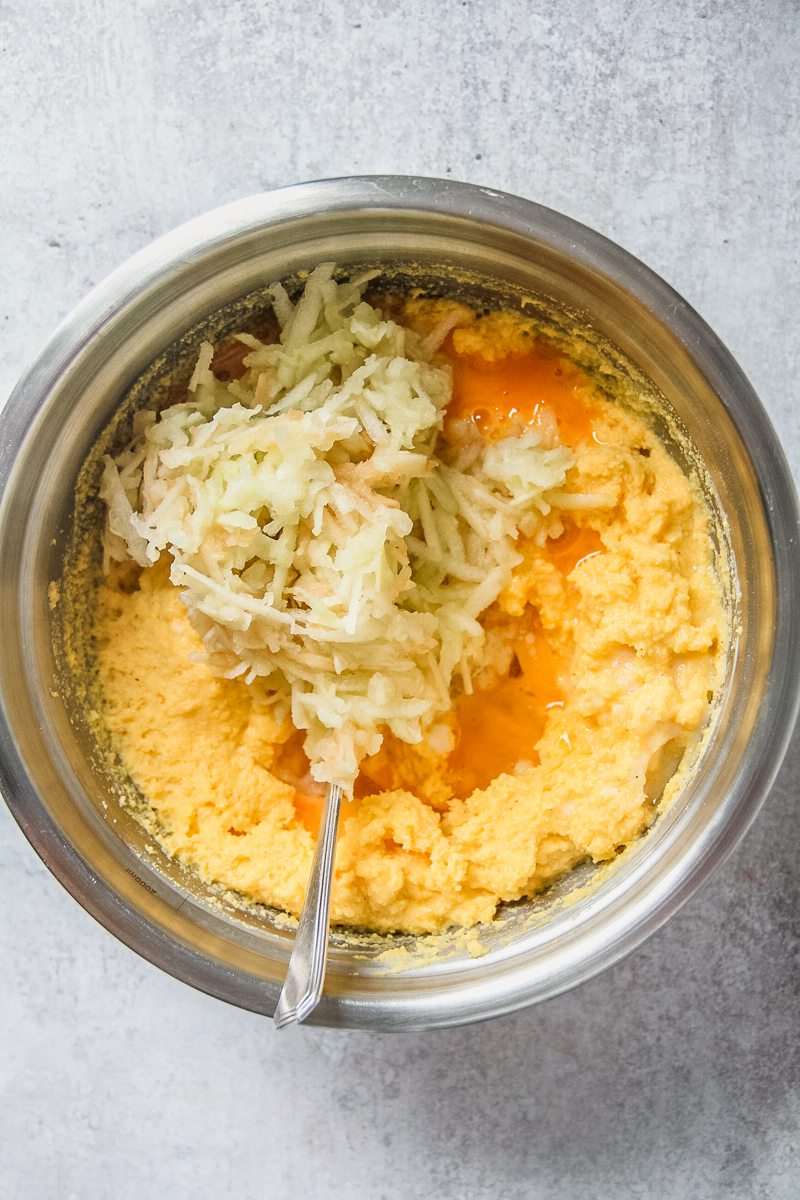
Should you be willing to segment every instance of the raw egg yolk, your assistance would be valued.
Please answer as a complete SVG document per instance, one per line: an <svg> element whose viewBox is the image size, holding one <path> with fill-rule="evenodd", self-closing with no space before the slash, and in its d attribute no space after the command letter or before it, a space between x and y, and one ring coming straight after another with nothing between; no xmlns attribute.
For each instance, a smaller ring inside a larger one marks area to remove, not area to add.
<svg viewBox="0 0 800 1200"><path fill-rule="evenodd" d="M500 774L512 772L519 762L535 765L539 760L534 747L542 735L548 712L564 704L560 681L565 665L535 620L528 618L513 646L519 674L501 680L493 687L460 696L455 706L459 740L447 764L456 795L467 796L477 788L484 788ZM605 550L602 541L594 530L570 525L560 537L549 541L546 550L548 558L566 577L579 563Z"/></svg>
<svg viewBox="0 0 800 1200"><path fill-rule="evenodd" d="M480 355L456 353L450 337L441 351L451 365L453 373L453 394L447 410L447 418L471 420L490 441L520 432L525 428L552 428L553 418L557 422L559 441L571 447L592 437L597 411L586 397L588 381L583 372L542 343L534 343L530 351L491 361Z"/></svg>
<svg viewBox="0 0 800 1200"><path fill-rule="evenodd" d="M546 546L547 559L564 575L568 575L581 562L603 552L604 546L598 533L591 529L569 525L560 537L549 540Z"/></svg>
<svg viewBox="0 0 800 1200"><path fill-rule="evenodd" d="M458 742L448 761L448 773L457 796L467 797L476 789L485 787L500 774L513 772L517 765L534 765L539 761L535 746L542 735L549 710L563 705L563 694L559 679L564 665L540 631L533 628L520 636L513 647L520 674L501 679L495 686L460 696L455 705L458 733Z"/></svg>

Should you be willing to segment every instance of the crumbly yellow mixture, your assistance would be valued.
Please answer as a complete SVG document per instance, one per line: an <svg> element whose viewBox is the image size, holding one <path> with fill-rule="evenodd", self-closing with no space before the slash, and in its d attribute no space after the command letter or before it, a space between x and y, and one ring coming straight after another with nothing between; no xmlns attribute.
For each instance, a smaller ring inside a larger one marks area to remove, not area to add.
<svg viewBox="0 0 800 1200"><path fill-rule="evenodd" d="M568 480L569 491L601 493L609 503L576 516L577 531L597 535L597 550L565 572L547 548L524 547L525 559L500 601L501 616L522 617L531 605L559 664L561 700L547 707L534 761L461 799L447 785L446 757L394 747L397 775L407 787L363 797L346 806L339 842L332 905L333 922L383 931L429 932L491 920L499 903L534 893L583 860L607 861L644 831L656 812L653 802L682 751L703 726L718 682L725 628L720 588L712 569L707 514L691 483L640 419L597 396L592 436L580 441ZM215 678L197 658L202 649L162 564L143 573L134 588L121 572L102 584L97 611L98 658L106 724L127 769L158 817L164 849L196 869L203 879L291 913L300 912L314 844L293 788L270 770L290 730L278 728L256 685ZM517 351L525 334L519 318L505 315L457 331L459 353Z"/></svg>

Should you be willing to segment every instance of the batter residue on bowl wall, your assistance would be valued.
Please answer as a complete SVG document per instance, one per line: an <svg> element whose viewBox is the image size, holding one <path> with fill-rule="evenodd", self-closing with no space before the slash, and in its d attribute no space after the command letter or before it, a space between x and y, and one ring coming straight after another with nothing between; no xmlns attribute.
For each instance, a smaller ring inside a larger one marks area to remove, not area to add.
<svg viewBox="0 0 800 1200"><path fill-rule="evenodd" d="M450 309L461 318L443 349L453 368L454 392L444 429L456 437L466 427L490 439L530 426L575 450L566 485L570 491L603 496L603 504L572 512L545 545L522 544L523 561L487 618L487 659L473 695L456 696L453 708L419 748L389 738L380 752L363 763L355 798L344 807L332 904L333 922L380 931L434 932L491 920L499 903L533 894L583 860L609 861L649 826L664 787L686 748L699 737L719 682L726 634L720 585L713 571L708 516L696 486L682 471L641 417L606 399L577 366L536 339L532 325L516 312L475 313L447 302L407 301L401 319L417 329L429 329ZM202 648L163 562L140 572L117 566L99 589L96 626L103 718L129 775L153 807L165 850L195 868L203 879L293 914L301 910L322 800L309 778L300 740L288 725L278 725L258 685L214 676L199 659ZM235 351L217 354L214 369L234 373L239 366Z"/></svg>

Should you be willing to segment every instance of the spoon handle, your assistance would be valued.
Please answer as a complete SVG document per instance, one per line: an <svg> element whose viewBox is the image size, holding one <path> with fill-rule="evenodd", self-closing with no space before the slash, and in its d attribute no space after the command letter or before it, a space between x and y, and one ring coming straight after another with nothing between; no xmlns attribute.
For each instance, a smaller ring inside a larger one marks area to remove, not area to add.
<svg viewBox="0 0 800 1200"><path fill-rule="evenodd" d="M305 899L286 976L273 1018L278 1028L304 1021L316 1006L322 995L328 946L330 901L337 835L342 797L342 788L332 783L327 792L320 831L318 836Z"/></svg>

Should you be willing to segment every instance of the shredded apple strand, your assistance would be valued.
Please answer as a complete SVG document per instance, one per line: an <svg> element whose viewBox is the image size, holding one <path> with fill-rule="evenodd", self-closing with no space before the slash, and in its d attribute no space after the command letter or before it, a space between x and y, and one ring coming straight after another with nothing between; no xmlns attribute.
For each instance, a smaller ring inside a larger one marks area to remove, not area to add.
<svg viewBox="0 0 800 1200"><path fill-rule="evenodd" d="M433 720L450 707L454 676L469 690L486 638L479 619L508 583L520 556L514 544L520 533L543 542L553 502L576 504L576 498L559 491L574 457L569 449L533 430L440 458L438 438L452 390L451 368L435 353L449 326L423 339L362 301L368 277L339 283L329 263L312 272L296 304L279 283L271 289L281 340L269 345L242 333L244 374L226 383L212 373L213 346L202 343L186 400L162 411L137 413L131 443L105 463L100 492L107 507L104 559L149 564L169 554L171 582L179 588L212 670L225 676L262 681L279 714L303 731L313 777L351 792L361 759L379 751L385 729L406 743L419 743Z"/></svg>

